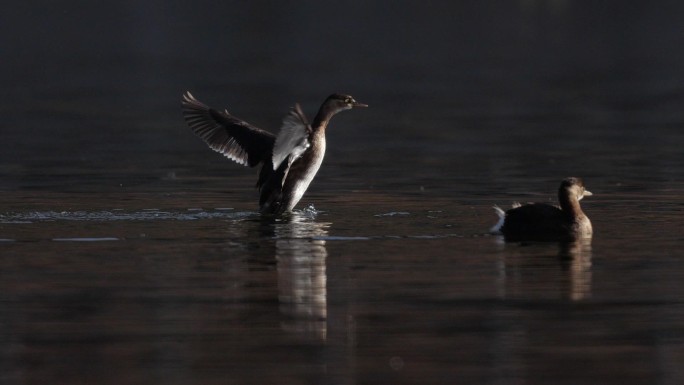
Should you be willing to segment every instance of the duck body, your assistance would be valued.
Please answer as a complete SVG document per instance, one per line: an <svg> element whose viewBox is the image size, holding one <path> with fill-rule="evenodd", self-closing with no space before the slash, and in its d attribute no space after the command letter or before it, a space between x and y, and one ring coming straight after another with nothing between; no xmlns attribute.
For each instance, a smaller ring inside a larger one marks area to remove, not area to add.
<svg viewBox="0 0 684 385"><path fill-rule="evenodd" d="M309 149L303 152L301 156L295 159L289 166L286 160L273 172L267 169L268 176L264 184L260 186L261 192L259 204L261 214L277 214L291 211L301 199L319 170L325 156L326 142L324 130L311 135L310 140L311 145Z"/></svg>
<svg viewBox="0 0 684 385"><path fill-rule="evenodd" d="M582 180L572 177L564 179L560 186L558 194L560 206L556 206L543 203L534 203L522 205L516 203L513 208L505 211L495 206L495 210L499 218L499 222L490 230L494 233L503 234L506 241L545 241L568 240L591 237L593 232L591 222L581 209L579 202L583 197L592 195L592 193L585 189Z"/></svg>
<svg viewBox="0 0 684 385"><path fill-rule="evenodd" d="M291 211L301 199L319 170L325 155L326 146L325 131L331 118L338 112L356 107L367 107L367 105L356 102L350 95L334 94L328 97L320 108L311 125L298 104L285 116L278 136L257 128L225 111L219 111L204 105L187 92L183 97L182 104L184 117L190 128L214 150L221 153L237 163L252 167L262 164L256 187L260 189L259 211L263 214L275 215Z"/></svg>

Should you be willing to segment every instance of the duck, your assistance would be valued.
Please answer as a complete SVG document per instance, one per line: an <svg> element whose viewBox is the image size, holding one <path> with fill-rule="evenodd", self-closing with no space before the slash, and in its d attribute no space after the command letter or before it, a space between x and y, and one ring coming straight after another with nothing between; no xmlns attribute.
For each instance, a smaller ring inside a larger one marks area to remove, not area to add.
<svg viewBox="0 0 684 385"><path fill-rule="evenodd" d="M274 135L230 114L227 109L222 111L209 107L195 98L190 92L186 91L182 97L182 111L185 121L194 133L198 136L212 149L239 164L250 167L262 165L256 185L260 192L259 213L269 215L277 215L287 212L291 212L304 195L319 169L325 156L326 144L326 130L332 117L342 111L369 106L355 100L351 95L333 93L324 100L311 124L297 102L284 118L278 134Z"/></svg>
<svg viewBox="0 0 684 385"><path fill-rule="evenodd" d="M531 203L522 205L516 202L511 209L505 211L495 205L494 209L499 218L498 223L491 228L490 232L496 234L502 234L505 240L513 242L520 241L547 241L566 240L570 241L585 238L591 238L593 231L591 221L583 211L579 203L584 197L594 195L585 188L583 179L575 177L564 178L558 190L559 206L542 203Z"/></svg>

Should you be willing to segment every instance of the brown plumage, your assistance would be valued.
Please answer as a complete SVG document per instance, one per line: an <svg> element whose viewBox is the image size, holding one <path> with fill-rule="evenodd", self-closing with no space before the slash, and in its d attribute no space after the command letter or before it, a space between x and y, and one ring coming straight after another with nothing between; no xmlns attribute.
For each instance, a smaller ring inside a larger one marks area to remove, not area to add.
<svg viewBox="0 0 684 385"><path fill-rule="evenodd" d="M311 125L298 104L285 117L280 131L277 136L256 127L230 114L227 110L219 111L205 105L187 92L182 97L183 114L188 126L213 149L240 164L252 167L262 164L257 185L261 192L259 204L261 214L278 214L292 210L301 198L318 171L325 154L325 130L331 118L338 112L356 107L367 107L367 105L356 102L350 95L334 94L328 97L321 106Z"/></svg>
<svg viewBox="0 0 684 385"><path fill-rule="evenodd" d="M490 231L503 234L506 241L525 241L570 240L587 237L591 237L593 230L590 220L581 209L579 201L585 196L589 196L593 194L585 189L581 178L569 177L562 181L558 191L559 207L543 203L534 203L522 205L515 205L512 209L505 211L495 207L500 220Z"/></svg>

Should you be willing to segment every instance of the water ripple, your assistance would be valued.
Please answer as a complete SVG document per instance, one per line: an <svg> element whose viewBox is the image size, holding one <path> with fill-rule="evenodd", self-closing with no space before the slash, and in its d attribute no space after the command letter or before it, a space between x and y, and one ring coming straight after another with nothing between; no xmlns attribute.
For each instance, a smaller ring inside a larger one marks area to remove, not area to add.
<svg viewBox="0 0 684 385"><path fill-rule="evenodd" d="M94 242L113 241L117 241L121 240L120 238L112 237L76 237L74 238L55 238L51 239L54 241L63 242Z"/></svg>
<svg viewBox="0 0 684 385"><path fill-rule="evenodd" d="M156 209L146 209L134 212L127 212L120 210L86 212L88 211L50 211L0 214L0 223L10 224L29 223L44 221L141 221L164 220L174 220L187 221L207 219L238 219L255 215L255 213L249 212L234 212L229 209L216 209L216 211L205 211L201 209L192 208L185 211L168 211Z"/></svg>
<svg viewBox="0 0 684 385"><path fill-rule="evenodd" d="M387 212L389 213L376 214L373 216L378 217L386 217L403 216L407 216L411 214L408 212Z"/></svg>

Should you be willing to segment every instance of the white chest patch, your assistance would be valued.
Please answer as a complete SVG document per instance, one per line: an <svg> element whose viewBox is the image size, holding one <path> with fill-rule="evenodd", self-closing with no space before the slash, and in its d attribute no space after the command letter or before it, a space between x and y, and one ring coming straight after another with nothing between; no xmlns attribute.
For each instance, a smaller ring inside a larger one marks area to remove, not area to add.
<svg viewBox="0 0 684 385"><path fill-rule="evenodd" d="M325 140L320 147L319 154L315 157L313 162L307 168L303 174L301 179L294 184L292 194L292 198L289 203L287 209L289 211L293 209L303 196L320 168L325 154Z"/></svg>

